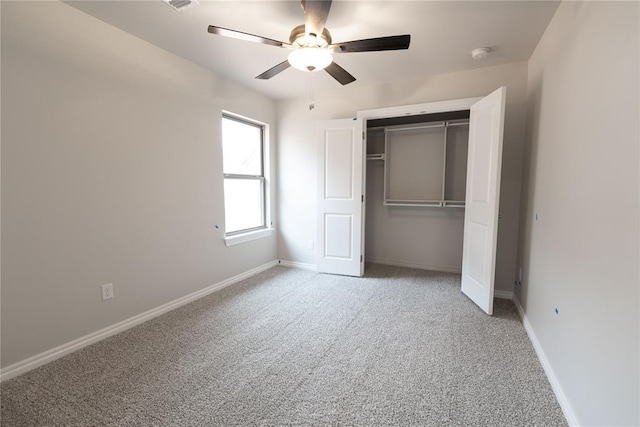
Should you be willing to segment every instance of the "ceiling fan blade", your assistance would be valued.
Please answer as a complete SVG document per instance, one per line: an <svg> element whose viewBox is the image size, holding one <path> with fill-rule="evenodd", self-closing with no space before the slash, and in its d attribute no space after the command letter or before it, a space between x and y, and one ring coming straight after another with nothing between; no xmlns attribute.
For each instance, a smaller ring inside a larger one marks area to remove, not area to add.
<svg viewBox="0 0 640 427"><path fill-rule="evenodd" d="M290 44L283 42L251 34L238 31L210 25L208 28L209 33L242 40L253 42L280 47L285 47L290 46Z"/></svg>
<svg viewBox="0 0 640 427"><path fill-rule="evenodd" d="M331 6L332 0L302 0L301 4L305 12L305 34L314 34L317 36L321 36L325 27L326 22Z"/></svg>
<svg viewBox="0 0 640 427"><path fill-rule="evenodd" d="M343 85L349 84L357 79L354 77L344 69L334 62L333 62L324 70L340 83Z"/></svg>
<svg viewBox="0 0 640 427"><path fill-rule="evenodd" d="M290 63L286 60L281 63L275 66L259 75L254 78L258 79L262 79L266 80L271 78L290 67Z"/></svg>
<svg viewBox="0 0 640 427"><path fill-rule="evenodd" d="M333 48L335 53L365 52L374 51L401 50L409 48L411 36L409 35L396 35L398 36L393 36L365 39L333 44L329 48Z"/></svg>

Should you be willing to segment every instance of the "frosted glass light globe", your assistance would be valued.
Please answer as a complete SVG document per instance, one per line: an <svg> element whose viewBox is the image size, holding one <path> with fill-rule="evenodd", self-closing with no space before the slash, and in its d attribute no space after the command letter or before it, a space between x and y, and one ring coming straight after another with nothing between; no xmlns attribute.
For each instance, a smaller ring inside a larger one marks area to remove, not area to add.
<svg viewBox="0 0 640 427"><path fill-rule="evenodd" d="M307 47L305 48L300 48L292 51L288 57L288 62L295 68L304 71L316 71L324 69L333 62L332 54L329 50L313 47Z"/></svg>

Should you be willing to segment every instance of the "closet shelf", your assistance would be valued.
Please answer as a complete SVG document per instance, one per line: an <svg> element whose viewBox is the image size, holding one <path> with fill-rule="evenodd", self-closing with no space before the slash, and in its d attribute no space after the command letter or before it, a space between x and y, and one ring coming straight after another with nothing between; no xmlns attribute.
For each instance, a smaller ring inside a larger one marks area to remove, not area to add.
<svg viewBox="0 0 640 427"><path fill-rule="evenodd" d="M429 207L452 208L465 208L465 201L452 201L430 200L385 200L383 203L384 206L399 207Z"/></svg>
<svg viewBox="0 0 640 427"><path fill-rule="evenodd" d="M386 199L383 203L384 206L393 206L416 207L443 207L443 201L439 200L404 200Z"/></svg>
<svg viewBox="0 0 640 427"><path fill-rule="evenodd" d="M367 155L367 160L384 160L384 172L383 205L389 207L446 208L465 208L466 160L468 156L468 135L469 121L465 119L430 122L419 124L389 126L371 133L371 140L376 142L371 148L372 153Z"/></svg>

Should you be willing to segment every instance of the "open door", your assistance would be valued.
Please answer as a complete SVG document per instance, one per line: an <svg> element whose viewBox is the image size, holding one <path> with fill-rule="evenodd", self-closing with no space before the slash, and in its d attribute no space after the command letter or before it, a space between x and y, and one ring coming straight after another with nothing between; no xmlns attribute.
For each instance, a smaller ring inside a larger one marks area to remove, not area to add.
<svg viewBox="0 0 640 427"><path fill-rule="evenodd" d="M506 91L506 87L502 87L470 106L469 142L465 210L462 273L462 292L466 295L488 314L492 314L493 306L498 220L500 183Z"/></svg>
<svg viewBox="0 0 640 427"><path fill-rule="evenodd" d="M362 276L364 272L363 251L363 170L364 158L362 130L362 120L351 119L322 122L318 134L321 135L319 156L318 205L318 257L317 268L319 272L355 276Z"/></svg>

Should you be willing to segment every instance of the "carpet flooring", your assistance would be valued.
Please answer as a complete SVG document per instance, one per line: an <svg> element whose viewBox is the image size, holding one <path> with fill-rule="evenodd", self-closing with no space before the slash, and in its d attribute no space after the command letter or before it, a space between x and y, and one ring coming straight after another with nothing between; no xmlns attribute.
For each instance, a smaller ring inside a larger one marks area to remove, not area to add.
<svg viewBox="0 0 640 427"><path fill-rule="evenodd" d="M487 316L460 292L460 275L368 264L365 278L354 278L276 267L1 384L1 426L198 426L275 425L446 426L564 426L566 422L511 300L495 300L494 317Z"/></svg>

